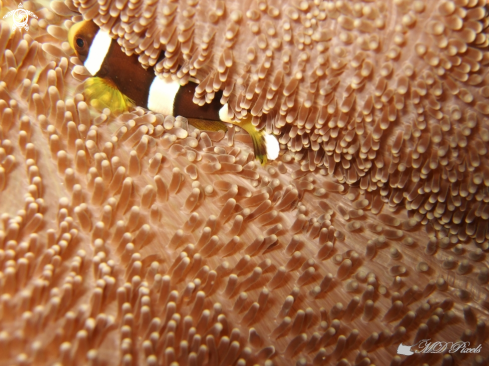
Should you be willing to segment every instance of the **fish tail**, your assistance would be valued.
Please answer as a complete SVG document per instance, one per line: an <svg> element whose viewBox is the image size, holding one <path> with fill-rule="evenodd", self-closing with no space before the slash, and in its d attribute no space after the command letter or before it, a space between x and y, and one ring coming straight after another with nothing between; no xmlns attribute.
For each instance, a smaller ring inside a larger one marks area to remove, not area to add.
<svg viewBox="0 0 489 366"><path fill-rule="evenodd" d="M265 135L265 130L257 130L255 126L249 121L243 121L237 125L241 127L251 136L253 143L255 157L260 161L263 166L268 162L267 155L267 149Z"/></svg>

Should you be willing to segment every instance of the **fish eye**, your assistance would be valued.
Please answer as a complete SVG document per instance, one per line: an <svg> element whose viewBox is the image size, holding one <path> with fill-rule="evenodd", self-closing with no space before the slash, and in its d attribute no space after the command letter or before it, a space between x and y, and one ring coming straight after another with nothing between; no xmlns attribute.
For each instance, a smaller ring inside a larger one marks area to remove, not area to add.
<svg viewBox="0 0 489 366"><path fill-rule="evenodd" d="M76 41L77 46L81 48L84 46L84 40L81 38L77 38Z"/></svg>

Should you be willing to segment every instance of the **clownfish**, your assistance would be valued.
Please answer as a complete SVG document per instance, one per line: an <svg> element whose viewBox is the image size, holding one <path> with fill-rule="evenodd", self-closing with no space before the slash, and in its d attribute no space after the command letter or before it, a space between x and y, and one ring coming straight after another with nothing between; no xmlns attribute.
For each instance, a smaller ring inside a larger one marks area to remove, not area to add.
<svg viewBox="0 0 489 366"><path fill-rule="evenodd" d="M144 107L154 112L174 116L180 115L189 119L189 123L202 130L218 131L219 130L228 130L224 122L234 124L244 129L251 136L254 147L255 156L263 164L278 157L280 148L276 137L268 134L264 130L258 131L249 118L238 123L232 122L228 116L228 104L222 105L219 100L220 91L211 103L200 106L192 101L198 83L190 82L182 86L176 81L163 79L155 75L152 67L145 69L140 65L137 55L127 56L115 40L111 38L109 34L101 29L92 21L83 21L73 25L70 29L68 35L69 44L79 59L92 76L85 81L85 95L92 105L100 109L108 108L115 113L123 113L135 106Z"/></svg>

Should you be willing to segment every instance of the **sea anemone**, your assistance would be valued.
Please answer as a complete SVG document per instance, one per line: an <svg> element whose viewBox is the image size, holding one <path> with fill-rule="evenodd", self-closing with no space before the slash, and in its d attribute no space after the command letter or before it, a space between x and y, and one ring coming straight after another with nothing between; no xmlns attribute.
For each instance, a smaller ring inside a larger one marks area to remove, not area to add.
<svg viewBox="0 0 489 366"><path fill-rule="evenodd" d="M483 0L425 1L264 1L67 1L48 4L26 1L23 6L37 15L26 32L0 21L0 214L0 365L303 365L486 365L488 356L486 324L488 320L489 180L487 145L489 137L487 6ZM226 131L198 131L183 117L164 116L139 108L115 117L105 108L101 113L87 103L81 88L89 74L72 52L67 40L68 28L82 19L91 19L111 33L128 55L138 54L141 65L184 82L191 76L201 81L193 101L200 104L210 101L220 89L237 122L250 113L256 126L278 136L282 146L281 157L263 167L254 160L251 138L236 126ZM411 346L423 340L470 343L470 349L483 344L479 354L443 353L395 354L400 344Z"/></svg>

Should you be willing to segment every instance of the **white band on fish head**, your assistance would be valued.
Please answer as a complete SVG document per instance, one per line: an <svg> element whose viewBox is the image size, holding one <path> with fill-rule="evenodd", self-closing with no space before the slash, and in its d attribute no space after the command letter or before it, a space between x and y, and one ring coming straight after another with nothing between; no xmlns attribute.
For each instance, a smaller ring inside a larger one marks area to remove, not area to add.
<svg viewBox="0 0 489 366"><path fill-rule="evenodd" d="M101 30L99 30L95 36L90 47L87 59L84 63L85 68L89 71L92 76L95 76L99 71L109 51L112 40L108 33Z"/></svg>

